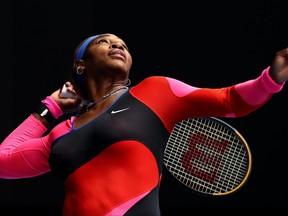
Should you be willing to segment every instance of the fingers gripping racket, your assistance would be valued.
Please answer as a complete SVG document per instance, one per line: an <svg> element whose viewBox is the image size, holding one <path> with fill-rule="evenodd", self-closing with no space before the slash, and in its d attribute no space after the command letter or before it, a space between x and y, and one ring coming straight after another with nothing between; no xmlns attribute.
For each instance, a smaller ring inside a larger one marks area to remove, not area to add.
<svg viewBox="0 0 288 216"><path fill-rule="evenodd" d="M177 123L174 128L168 140L164 153L164 165L172 175L180 182L189 188L197 192L207 195L217 196L230 194L241 188L246 181L251 171L251 166L252 162L250 149L246 141L240 133L234 128L225 122L217 118L211 117L209 118L190 118Z"/></svg>

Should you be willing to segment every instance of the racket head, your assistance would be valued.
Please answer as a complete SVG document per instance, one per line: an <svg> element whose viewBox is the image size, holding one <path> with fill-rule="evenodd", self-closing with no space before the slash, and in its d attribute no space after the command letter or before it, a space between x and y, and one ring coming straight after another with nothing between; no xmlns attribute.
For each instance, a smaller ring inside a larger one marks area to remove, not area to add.
<svg viewBox="0 0 288 216"><path fill-rule="evenodd" d="M205 195L218 196L228 195L235 192L241 188L247 180L251 172L252 162L251 152L247 142L238 130L227 123L217 118L211 117L200 117L198 118L190 118L177 123L173 129L164 151L163 161L170 174L178 181L190 189Z"/></svg>

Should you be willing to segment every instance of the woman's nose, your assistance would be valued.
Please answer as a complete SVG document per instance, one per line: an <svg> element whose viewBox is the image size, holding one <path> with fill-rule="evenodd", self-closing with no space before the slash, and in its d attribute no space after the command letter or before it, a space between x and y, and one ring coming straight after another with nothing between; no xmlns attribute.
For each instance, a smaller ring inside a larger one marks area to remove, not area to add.
<svg viewBox="0 0 288 216"><path fill-rule="evenodd" d="M120 44L116 43L112 43L110 46L110 48L117 48L123 50L124 50L124 47L119 43Z"/></svg>

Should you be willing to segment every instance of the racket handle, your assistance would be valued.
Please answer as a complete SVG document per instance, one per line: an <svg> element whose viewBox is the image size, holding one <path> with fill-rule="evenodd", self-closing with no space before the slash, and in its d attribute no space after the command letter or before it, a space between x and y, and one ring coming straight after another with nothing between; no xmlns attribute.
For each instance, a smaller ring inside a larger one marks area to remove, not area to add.
<svg viewBox="0 0 288 216"><path fill-rule="evenodd" d="M79 107L81 107L87 104L88 102L80 97L79 95L70 91L68 91L68 89L65 84L64 84L61 89L60 92L60 97L63 98L79 99L82 99L81 104L80 102Z"/></svg>
<svg viewBox="0 0 288 216"><path fill-rule="evenodd" d="M68 89L65 84L64 84L61 89L60 92L60 97L63 98L73 98L71 99L81 98L80 96L75 93L71 92L72 91L68 91Z"/></svg>

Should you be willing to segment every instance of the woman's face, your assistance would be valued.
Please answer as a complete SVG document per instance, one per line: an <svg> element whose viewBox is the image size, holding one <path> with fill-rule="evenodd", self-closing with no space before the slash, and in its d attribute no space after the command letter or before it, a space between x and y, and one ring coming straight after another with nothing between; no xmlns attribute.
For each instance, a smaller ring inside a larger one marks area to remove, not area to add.
<svg viewBox="0 0 288 216"><path fill-rule="evenodd" d="M102 34L91 42L87 48L85 55L86 69L97 72L101 71L106 72L119 73L123 73L128 74L132 65L132 58L128 48L125 42L120 38L113 34Z"/></svg>

